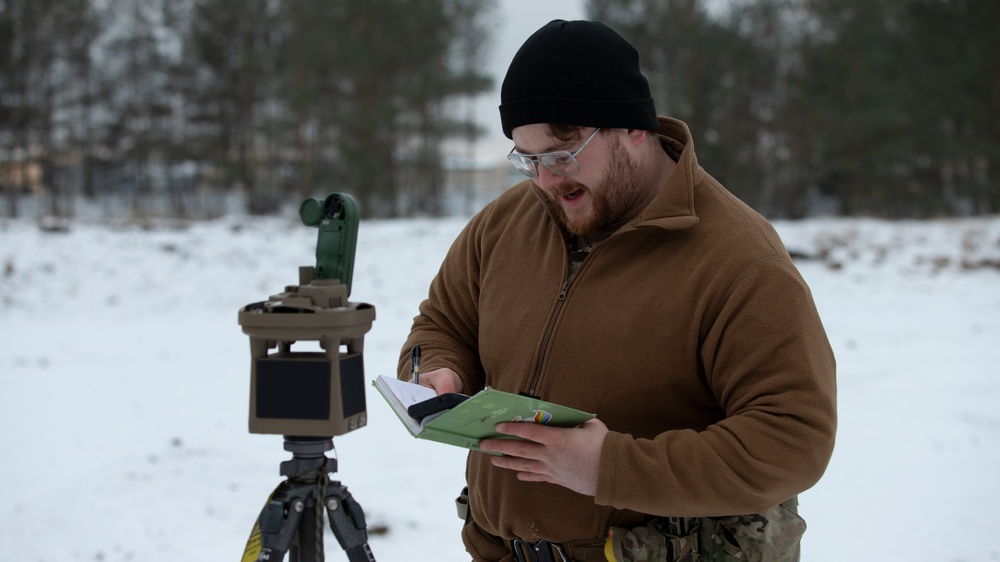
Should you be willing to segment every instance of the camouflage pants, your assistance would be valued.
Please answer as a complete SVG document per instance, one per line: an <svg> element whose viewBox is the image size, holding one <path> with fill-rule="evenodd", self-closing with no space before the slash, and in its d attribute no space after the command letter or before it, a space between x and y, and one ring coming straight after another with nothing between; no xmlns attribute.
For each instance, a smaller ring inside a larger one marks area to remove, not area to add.
<svg viewBox="0 0 1000 562"><path fill-rule="evenodd" d="M611 542L616 561L621 562L799 562L799 542L806 526L804 521L797 513L797 503L795 498L759 514L706 518L663 517L652 519L646 526L627 529L613 527L611 531Z"/></svg>

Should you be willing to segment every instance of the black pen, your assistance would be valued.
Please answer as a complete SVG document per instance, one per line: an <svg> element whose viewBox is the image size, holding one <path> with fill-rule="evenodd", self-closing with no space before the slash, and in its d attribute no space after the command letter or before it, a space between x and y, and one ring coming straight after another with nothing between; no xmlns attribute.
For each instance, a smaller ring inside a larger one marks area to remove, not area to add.
<svg viewBox="0 0 1000 562"><path fill-rule="evenodd" d="M420 365L421 353L420 346L416 344L411 351L411 366L412 382L419 385Z"/></svg>

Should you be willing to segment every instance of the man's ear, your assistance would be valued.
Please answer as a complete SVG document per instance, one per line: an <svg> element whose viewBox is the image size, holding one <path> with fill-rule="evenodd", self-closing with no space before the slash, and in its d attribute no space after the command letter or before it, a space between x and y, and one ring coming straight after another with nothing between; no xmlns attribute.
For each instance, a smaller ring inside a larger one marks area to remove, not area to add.
<svg viewBox="0 0 1000 562"><path fill-rule="evenodd" d="M643 129L628 129L626 133L630 144L633 146L638 146L646 141L651 132Z"/></svg>

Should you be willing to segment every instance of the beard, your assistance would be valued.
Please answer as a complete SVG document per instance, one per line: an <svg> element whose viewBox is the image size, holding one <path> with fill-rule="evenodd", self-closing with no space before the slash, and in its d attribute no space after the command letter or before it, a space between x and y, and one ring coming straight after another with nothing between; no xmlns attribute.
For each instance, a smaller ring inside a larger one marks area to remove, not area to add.
<svg viewBox="0 0 1000 562"><path fill-rule="evenodd" d="M637 203L641 178L641 170L639 164L634 161L618 139L614 139L610 147L610 165L604 176L590 189L575 181L569 181L562 185L554 192L546 191L551 199L558 218L568 232L577 235L587 234L625 219L627 214ZM575 209L572 217L560 203L563 196L577 191L590 193L590 209Z"/></svg>

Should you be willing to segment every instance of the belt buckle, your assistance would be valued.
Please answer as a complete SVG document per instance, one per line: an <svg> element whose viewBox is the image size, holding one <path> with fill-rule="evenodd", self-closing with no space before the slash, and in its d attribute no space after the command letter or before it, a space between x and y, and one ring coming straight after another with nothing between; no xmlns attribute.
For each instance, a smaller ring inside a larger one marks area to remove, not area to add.
<svg viewBox="0 0 1000 562"><path fill-rule="evenodd" d="M570 562L561 546L546 540L541 540L533 544L527 541L520 539L513 539L511 542L511 549L517 562ZM561 560L554 560L552 553L554 549L559 555ZM524 554L527 550L527 556Z"/></svg>

